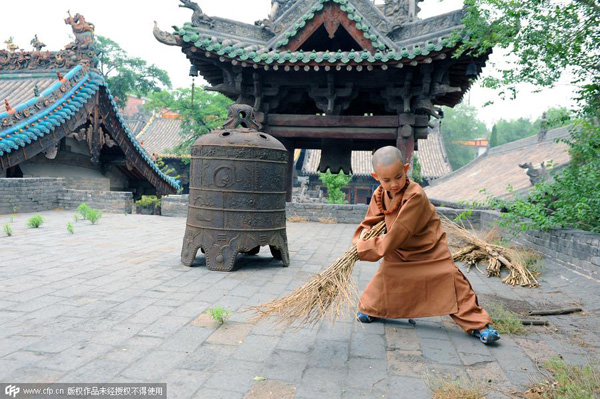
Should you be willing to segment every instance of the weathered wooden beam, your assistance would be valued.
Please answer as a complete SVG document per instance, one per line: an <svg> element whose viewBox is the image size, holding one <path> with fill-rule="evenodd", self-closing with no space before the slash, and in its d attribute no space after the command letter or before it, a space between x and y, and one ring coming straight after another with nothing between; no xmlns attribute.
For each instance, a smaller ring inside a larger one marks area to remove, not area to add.
<svg viewBox="0 0 600 399"><path fill-rule="evenodd" d="M273 114L267 115L267 124L273 127L277 126L298 127L329 127L340 128L344 127L367 128L397 128L399 124L397 115L371 116L349 116L329 115L325 116L307 115Z"/></svg>
<svg viewBox="0 0 600 399"><path fill-rule="evenodd" d="M395 140L397 135L397 128L367 128L363 127L357 128L344 128L340 127L336 128L302 127L267 126L266 132L277 137L294 138L322 138L345 139L360 139L383 140Z"/></svg>

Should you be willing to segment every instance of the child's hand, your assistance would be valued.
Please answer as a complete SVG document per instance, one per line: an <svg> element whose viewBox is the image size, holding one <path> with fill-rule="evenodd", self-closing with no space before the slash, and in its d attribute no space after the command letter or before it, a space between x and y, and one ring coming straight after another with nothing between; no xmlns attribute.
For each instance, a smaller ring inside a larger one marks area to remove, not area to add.
<svg viewBox="0 0 600 399"><path fill-rule="evenodd" d="M364 229L363 229L360 234L359 238L361 239L365 239L364 238L369 231L370 230Z"/></svg>

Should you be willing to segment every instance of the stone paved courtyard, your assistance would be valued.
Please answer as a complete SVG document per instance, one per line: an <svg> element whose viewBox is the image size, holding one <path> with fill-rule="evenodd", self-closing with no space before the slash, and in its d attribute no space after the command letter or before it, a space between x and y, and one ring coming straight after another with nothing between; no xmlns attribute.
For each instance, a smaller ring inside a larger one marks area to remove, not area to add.
<svg viewBox="0 0 600 399"><path fill-rule="evenodd" d="M545 260L540 289L505 286L496 278L488 279L474 269L467 275L484 305L495 300L525 307L558 307L580 305L585 313L548 317L551 327L527 327L528 335L503 336L498 346L485 346L462 332L448 317L417 319L415 327L403 319L362 325L350 319L293 332L280 330L268 324L252 324L242 310L290 292L337 258L348 246L355 226L342 224L288 223L291 266L285 269L263 248L257 257L239 257L235 273L208 272L200 255L194 268L184 267L179 259L186 218L106 214L97 226L85 221L73 222L73 212L54 211L43 213L47 222L37 231L24 226L30 214L16 215L13 222L14 236L0 238L0 382L167 382L168 398L251 399L430 398L432 393L426 381L438 378L486 383L491 389L488 398L502 398L542 377L534 362L559 353L567 362L579 364L599 359L599 335L600 283L580 276ZM232 311L231 318L220 327L206 317L205 309L220 305ZM376 270L376 264L358 263L354 273L362 290ZM66 223L72 221L76 234L67 234ZM0 224L9 223L9 216L2 215Z"/></svg>

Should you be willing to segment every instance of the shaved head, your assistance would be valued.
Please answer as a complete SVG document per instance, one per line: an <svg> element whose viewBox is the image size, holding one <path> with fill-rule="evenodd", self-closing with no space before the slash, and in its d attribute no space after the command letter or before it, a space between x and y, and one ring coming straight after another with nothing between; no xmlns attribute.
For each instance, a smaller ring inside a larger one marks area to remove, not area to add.
<svg viewBox="0 0 600 399"><path fill-rule="evenodd" d="M397 148L393 146L387 146L379 149L373 154L372 161L372 165L374 170L381 166L388 166L393 164L399 161L404 165L404 160L401 151Z"/></svg>

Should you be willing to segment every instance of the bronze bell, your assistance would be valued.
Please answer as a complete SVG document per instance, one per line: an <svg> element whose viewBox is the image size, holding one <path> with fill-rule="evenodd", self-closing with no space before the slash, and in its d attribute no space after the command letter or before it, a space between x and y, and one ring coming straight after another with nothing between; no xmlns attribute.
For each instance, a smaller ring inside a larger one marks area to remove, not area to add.
<svg viewBox="0 0 600 399"><path fill-rule="evenodd" d="M346 174L352 174L352 168L351 164L352 154L352 140L330 139L322 139L321 157L318 170L324 174L329 168L333 174L338 174L341 170Z"/></svg>
<svg viewBox="0 0 600 399"><path fill-rule="evenodd" d="M261 246L269 245L273 257L282 261L284 266L289 265L286 229L286 177L288 152L280 142L268 134L245 128L227 128L199 137L192 147L188 215L181 257L182 263L188 266L192 264L199 248L206 254L206 263L209 270L230 271L234 268L235 257L239 253L256 254Z"/></svg>

